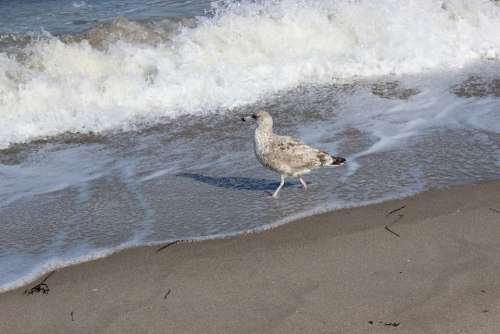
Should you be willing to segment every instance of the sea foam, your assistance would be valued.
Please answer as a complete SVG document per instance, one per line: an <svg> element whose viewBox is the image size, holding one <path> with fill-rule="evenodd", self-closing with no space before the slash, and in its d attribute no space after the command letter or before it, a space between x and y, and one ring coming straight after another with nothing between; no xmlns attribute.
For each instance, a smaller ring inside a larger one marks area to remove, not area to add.
<svg viewBox="0 0 500 334"><path fill-rule="evenodd" d="M175 118L181 115L202 115L229 109L254 102L267 95L306 83L328 83L336 80L385 75L411 74L462 67L482 59L497 59L500 52L500 7L492 1L470 0L351 1L313 1L285 0L280 2L236 2L216 9L213 16L199 18L196 25L182 26L166 40L128 40L124 37L99 46L91 45L88 39L68 41L53 36L39 39L23 49L23 57L0 52L0 148L40 138L71 132L83 133L133 129L138 125L153 124L164 118Z"/></svg>

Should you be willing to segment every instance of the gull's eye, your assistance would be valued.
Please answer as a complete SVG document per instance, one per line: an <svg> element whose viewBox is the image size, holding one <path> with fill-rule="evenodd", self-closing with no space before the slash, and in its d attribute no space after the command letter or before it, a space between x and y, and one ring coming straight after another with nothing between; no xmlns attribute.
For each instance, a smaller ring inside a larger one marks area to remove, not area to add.
<svg viewBox="0 0 500 334"><path fill-rule="evenodd" d="M255 114L251 116L253 119L257 119L258 118Z"/></svg>

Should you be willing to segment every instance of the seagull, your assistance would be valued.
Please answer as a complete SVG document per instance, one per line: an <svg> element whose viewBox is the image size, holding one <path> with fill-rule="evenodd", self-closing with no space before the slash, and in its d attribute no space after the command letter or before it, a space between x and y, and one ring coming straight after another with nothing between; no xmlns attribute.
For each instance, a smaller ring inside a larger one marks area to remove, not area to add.
<svg viewBox="0 0 500 334"><path fill-rule="evenodd" d="M256 120L258 126L255 131L254 146L256 158L263 166L281 175L281 183L272 195L275 199L285 182L285 177L298 177L305 191L307 190L307 184L301 176L319 167L338 166L345 164L346 158L333 156L323 151L311 147L289 136L281 136L273 133L273 120L270 114L265 111L259 111L250 116L242 117L242 121Z"/></svg>

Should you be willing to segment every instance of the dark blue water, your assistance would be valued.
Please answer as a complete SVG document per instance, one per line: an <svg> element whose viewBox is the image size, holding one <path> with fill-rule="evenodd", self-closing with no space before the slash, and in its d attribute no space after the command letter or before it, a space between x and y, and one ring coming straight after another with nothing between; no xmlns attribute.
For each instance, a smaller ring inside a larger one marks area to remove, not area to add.
<svg viewBox="0 0 500 334"><path fill-rule="evenodd" d="M142 20L157 17L179 18L205 15L211 8L211 1L203 0L152 0L148 1L132 0L111 0L105 1L93 0L0 0L0 33L20 33L46 31L54 34L80 32L90 28L99 22L107 22L118 16L123 16L132 20Z"/></svg>

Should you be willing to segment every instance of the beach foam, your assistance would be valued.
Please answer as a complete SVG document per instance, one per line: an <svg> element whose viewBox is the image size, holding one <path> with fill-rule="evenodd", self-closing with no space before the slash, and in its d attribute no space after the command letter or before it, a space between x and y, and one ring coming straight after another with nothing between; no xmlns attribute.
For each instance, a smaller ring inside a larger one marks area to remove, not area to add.
<svg viewBox="0 0 500 334"><path fill-rule="evenodd" d="M46 37L32 43L22 51L26 56L18 58L0 52L0 149L13 144L68 132L99 132L111 130L125 130L186 114L203 115L252 103L267 95L305 83L327 83L335 80L386 75L410 74L459 68L481 59L497 59L500 49L500 7L491 1L394 1L327 1L323 2L290 0L277 3L234 2L223 8L217 8L214 16L200 18L196 26L183 26L168 40L115 38L104 47L92 47L88 40L66 43L55 37Z"/></svg>

